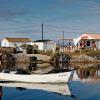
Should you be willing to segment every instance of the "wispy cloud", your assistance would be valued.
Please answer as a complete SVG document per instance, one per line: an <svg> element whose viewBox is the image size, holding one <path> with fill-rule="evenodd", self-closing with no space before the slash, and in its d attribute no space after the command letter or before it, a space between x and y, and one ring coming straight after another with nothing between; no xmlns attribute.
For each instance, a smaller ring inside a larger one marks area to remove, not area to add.
<svg viewBox="0 0 100 100"><path fill-rule="evenodd" d="M89 5L88 10L91 12L100 13L100 1L99 3L97 2L90 2Z"/></svg>
<svg viewBox="0 0 100 100"><path fill-rule="evenodd" d="M6 0L7 2L2 3L5 0L1 0L3 1L0 4L0 31L4 33L14 33L20 36L20 35L21 33L23 37L26 33L28 37L29 35L34 38L37 37L35 38L41 37L41 23L44 23L44 35L45 33L47 37L55 37L59 35L60 32L60 35L62 31L65 31L66 35L67 36L73 33L82 33L86 31L94 31L99 32L100 20L100 1L98 0L29 0L31 1L25 0ZM18 34L19 32L20 34Z"/></svg>
<svg viewBox="0 0 100 100"><path fill-rule="evenodd" d="M0 17L10 17L19 15L23 15L25 13L21 11L16 11L4 10L0 10Z"/></svg>

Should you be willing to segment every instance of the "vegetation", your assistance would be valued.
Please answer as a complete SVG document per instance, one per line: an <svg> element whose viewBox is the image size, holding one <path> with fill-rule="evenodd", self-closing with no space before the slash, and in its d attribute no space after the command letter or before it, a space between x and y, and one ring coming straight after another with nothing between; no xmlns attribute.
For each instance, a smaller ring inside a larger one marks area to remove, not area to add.
<svg viewBox="0 0 100 100"><path fill-rule="evenodd" d="M89 56L95 57L96 56L100 56L100 50L96 50L98 51L93 51L87 52L85 53Z"/></svg>
<svg viewBox="0 0 100 100"><path fill-rule="evenodd" d="M11 53L3 52L2 55L2 62L6 62L2 64L4 65L1 65L9 69L10 68L15 65L16 61L16 57L15 59L14 57Z"/></svg>
<svg viewBox="0 0 100 100"><path fill-rule="evenodd" d="M69 61L71 57L68 55L64 53L56 53L52 56L51 61L52 63L52 61L57 63L58 62L70 63L69 62Z"/></svg>
<svg viewBox="0 0 100 100"><path fill-rule="evenodd" d="M52 50L49 50L45 52L46 51L39 50L38 53L44 55L53 56Z"/></svg>
<svg viewBox="0 0 100 100"><path fill-rule="evenodd" d="M27 53L29 54L33 54L38 53L38 46L36 45L31 45L23 44L22 47L25 48Z"/></svg>
<svg viewBox="0 0 100 100"><path fill-rule="evenodd" d="M83 54L93 57L100 55L100 50L98 50L94 51L93 49L86 48L88 49L76 50L74 50L76 51L71 54L74 55L82 55Z"/></svg>
<svg viewBox="0 0 100 100"><path fill-rule="evenodd" d="M5 54L5 52L10 53L14 53L14 48L10 47L1 47L0 50L0 52L4 52Z"/></svg>

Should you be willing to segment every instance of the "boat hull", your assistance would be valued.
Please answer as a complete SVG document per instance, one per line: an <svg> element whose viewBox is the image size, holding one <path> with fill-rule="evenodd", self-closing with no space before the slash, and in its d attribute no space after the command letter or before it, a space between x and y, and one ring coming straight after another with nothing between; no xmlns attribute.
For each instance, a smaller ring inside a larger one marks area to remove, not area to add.
<svg viewBox="0 0 100 100"><path fill-rule="evenodd" d="M71 72L62 72L64 73L60 73L46 74L38 75L36 74L32 75L28 75L16 74L4 73L0 73L0 80L8 81L23 82L38 83L64 83L68 82L68 80L71 74Z"/></svg>

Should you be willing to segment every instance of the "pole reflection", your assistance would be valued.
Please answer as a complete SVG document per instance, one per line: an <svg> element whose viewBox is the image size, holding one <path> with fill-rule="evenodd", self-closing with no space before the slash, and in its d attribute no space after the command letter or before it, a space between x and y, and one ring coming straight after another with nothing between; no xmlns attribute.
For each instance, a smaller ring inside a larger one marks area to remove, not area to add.
<svg viewBox="0 0 100 100"><path fill-rule="evenodd" d="M0 100L2 100L2 96L3 92L2 86L0 86Z"/></svg>

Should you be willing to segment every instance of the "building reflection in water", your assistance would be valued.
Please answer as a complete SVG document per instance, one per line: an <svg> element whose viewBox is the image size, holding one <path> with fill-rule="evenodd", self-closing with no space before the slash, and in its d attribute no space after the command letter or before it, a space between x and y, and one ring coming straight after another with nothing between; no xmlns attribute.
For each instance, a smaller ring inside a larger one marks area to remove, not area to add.
<svg viewBox="0 0 100 100"><path fill-rule="evenodd" d="M79 68L77 69L77 73L80 78L80 79L93 78L100 78L100 65L94 65L90 67L88 67L88 66L84 68L84 67Z"/></svg>
<svg viewBox="0 0 100 100"><path fill-rule="evenodd" d="M56 63L52 64L53 68L52 72L65 72L71 70L71 67L69 67L69 64L63 63Z"/></svg>
<svg viewBox="0 0 100 100"><path fill-rule="evenodd" d="M75 66L75 65L70 65L65 63L54 63L53 67L54 67L53 72L63 72L63 71L68 71L72 69L76 69L76 72L78 76L80 79L87 79L87 78L100 78L100 64L91 64L91 65L90 64L85 64L85 65L84 64L83 65ZM77 64L78 65L78 64ZM76 68L77 68L77 69Z"/></svg>

